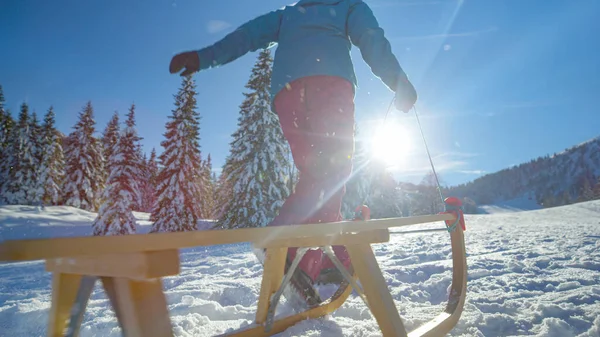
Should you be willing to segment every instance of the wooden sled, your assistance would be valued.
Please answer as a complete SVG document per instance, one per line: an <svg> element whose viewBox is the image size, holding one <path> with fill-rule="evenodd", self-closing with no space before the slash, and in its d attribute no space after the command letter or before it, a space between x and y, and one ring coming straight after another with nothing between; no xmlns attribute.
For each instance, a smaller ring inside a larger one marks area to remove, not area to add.
<svg viewBox="0 0 600 337"><path fill-rule="evenodd" d="M268 336L279 333L303 320L321 317L333 312L341 306L354 290L361 296L371 311L384 336L444 336L453 328L461 316L466 294L467 270L463 228L458 226L450 232L453 264L453 277L448 303L444 311L430 322L410 332L406 331L370 244L389 242L389 228L444 221L456 224L459 212L434 215L385 219L245 229L127 235L123 236L79 237L7 241L0 243L0 261L46 260L46 271L52 272L52 299L47 336L77 336L85 307L96 281L101 281L125 336L173 336L172 328L162 284L162 277L178 274L180 269L179 248L250 242L256 247L266 248L264 271L254 325L244 330L228 332L222 336ZM277 304L270 301L282 283L287 247L328 247L342 244L348 250L354 271L351 277L353 285L345 287L329 300L319 306L291 316L273 320L267 327L268 313Z"/></svg>

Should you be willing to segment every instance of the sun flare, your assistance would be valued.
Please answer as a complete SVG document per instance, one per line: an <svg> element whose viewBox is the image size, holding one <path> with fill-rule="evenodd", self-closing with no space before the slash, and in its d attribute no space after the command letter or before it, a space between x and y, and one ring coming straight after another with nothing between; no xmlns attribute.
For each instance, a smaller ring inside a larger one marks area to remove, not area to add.
<svg viewBox="0 0 600 337"><path fill-rule="evenodd" d="M412 146L410 137L403 127L394 123L390 123L382 126L381 129L376 132L372 139L372 154L374 159L381 161L387 165L392 166L397 166L402 164L406 158Z"/></svg>

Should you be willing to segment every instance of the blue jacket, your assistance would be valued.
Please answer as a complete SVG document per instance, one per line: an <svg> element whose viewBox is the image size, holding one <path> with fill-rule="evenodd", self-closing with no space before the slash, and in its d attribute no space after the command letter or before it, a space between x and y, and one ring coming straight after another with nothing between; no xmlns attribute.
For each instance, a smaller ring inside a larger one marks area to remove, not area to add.
<svg viewBox="0 0 600 337"><path fill-rule="evenodd" d="M371 10L362 0L300 0L296 4L265 14L247 22L211 46L199 50L200 70L226 64L242 56L248 52L271 47L276 44L271 82L271 101L286 84L299 78L314 75L327 75L345 78L356 86L357 82L350 52L352 45L358 46L363 58L376 76L380 78L392 91L396 91L398 76L406 76L392 52L390 45Z"/></svg>

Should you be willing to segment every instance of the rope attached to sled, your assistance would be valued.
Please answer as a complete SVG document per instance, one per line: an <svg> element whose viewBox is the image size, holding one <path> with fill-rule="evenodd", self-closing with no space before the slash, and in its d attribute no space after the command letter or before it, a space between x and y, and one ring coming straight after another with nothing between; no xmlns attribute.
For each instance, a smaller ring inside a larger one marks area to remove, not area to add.
<svg viewBox="0 0 600 337"><path fill-rule="evenodd" d="M454 232L459 222L465 231L464 214L463 216L462 204L459 199L455 198L444 198L443 195L441 185L429 150L417 112L416 106L413 106L413 108L420 132L422 136L426 150L433 173L435 178L440 199L445 206L445 213L455 214L456 220L452 223L446 221L447 232Z"/></svg>
<svg viewBox="0 0 600 337"><path fill-rule="evenodd" d="M431 166L436 182L441 202L445 204L445 202L442 191L440 183L434 166L426 140L423 131L418 115L417 111L416 106L413 106L413 108L415 115L419 128L421 134L424 142L425 147Z"/></svg>

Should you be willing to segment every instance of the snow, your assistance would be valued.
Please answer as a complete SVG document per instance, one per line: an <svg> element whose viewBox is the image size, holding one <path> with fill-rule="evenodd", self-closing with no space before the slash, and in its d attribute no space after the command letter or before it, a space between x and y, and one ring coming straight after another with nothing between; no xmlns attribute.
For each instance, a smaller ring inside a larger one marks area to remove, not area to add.
<svg viewBox="0 0 600 337"><path fill-rule="evenodd" d="M491 214L509 212L525 211L541 209L542 208L536 201L535 195L531 193L525 193L524 195L508 200L500 202L490 205L482 205L478 207L479 213L487 214Z"/></svg>
<svg viewBox="0 0 600 337"><path fill-rule="evenodd" d="M462 317L450 336L513 336L518 335L591 337L600 335L600 200L547 209L467 215L466 242L469 272L467 299ZM211 336L252 324L263 270L248 244L234 244L181 250L182 267L180 275L163 279L175 336ZM407 329L412 329L438 314L444 305L451 278L451 254L447 232L391 236L391 243L372 245ZM0 265L0 326L3 334L14 336L36 336L45 334L50 300L50 274L45 272L42 260ZM91 234L91 223L97 214L67 207L0 206L0 236L2 240ZM361 299L353 294L342 307L327 318L303 321L277 336L381 336L380 330ZM97 284L83 320L81 336L120 336L121 332L102 289ZM151 227L147 214L135 212L139 233L146 233ZM292 309L283 301L277 315L288 315Z"/></svg>

